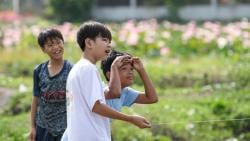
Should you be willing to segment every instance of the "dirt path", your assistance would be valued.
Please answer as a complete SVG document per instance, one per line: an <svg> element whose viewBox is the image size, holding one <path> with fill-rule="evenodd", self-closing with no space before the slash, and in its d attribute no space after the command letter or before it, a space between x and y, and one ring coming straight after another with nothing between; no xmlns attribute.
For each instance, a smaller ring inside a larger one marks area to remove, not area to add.
<svg viewBox="0 0 250 141"><path fill-rule="evenodd" d="M0 109L2 109L6 103L7 103L10 98L14 93L14 90L6 88L0 87Z"/></svg>

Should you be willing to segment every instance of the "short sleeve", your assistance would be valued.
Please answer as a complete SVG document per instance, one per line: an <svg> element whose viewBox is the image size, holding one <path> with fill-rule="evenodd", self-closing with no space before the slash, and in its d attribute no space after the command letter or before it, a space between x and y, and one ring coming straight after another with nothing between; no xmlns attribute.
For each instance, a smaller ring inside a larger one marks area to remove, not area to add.
<svg viewBox="0 0 250 141"><path fill-rule="evenodd" d="M121 92L125 94L121 94L124 95L120 98L122 98L122 106L126 106L130 107L135 101L139 94L139 92L131 88L128 87L126 88Z"/></svg>
<svg viewBox="0 0 250 141"><path fill-rule="evenodd" d="M68 68L68 70L71 70L73 66L72 62L71 64L67 59L66 61Z"/></svg>
<svg viewBox="0 0 250 141"><path fill-rule="evenodd" d="M40 65L36 67L33 72L33 96L37 96L38 97L40 93L39 84L39 70L41 66Z"/></svg>
<svg viewBox="0 0 250 141"><path fill-rule="evenodd" d="M85 78L84 81L82 79L81 84L83 87L85 84L85 92L83 94L84 99L85 99L88 106L91 111L92 111L94 105L99 99L100 103L105 103L104 93L102 83L100 77L98 73L97 68L91 67L86 70L86 73L83 73Z"/></svg>

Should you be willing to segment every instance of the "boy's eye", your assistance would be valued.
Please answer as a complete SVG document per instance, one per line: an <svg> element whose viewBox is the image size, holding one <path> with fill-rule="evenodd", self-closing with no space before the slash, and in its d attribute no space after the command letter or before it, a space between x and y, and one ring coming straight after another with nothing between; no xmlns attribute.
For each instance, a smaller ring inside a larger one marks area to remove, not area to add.
<svg viewBox="0 0 250 141"><path fill-rule="evenodd" d="M125 67L121 67L120 70L126 70L126 68Z"/></svg>
<svg viewBox="0 0 250 141"><path fill-rule="evenodd" d="M49 44L46 46L51 47L53 46L53 44Z"/></svg>
<svg viewBox="0 0 250 141"><path fill-rule="evenodd" d="M63 42L60 40L59 40L55 43L60 44Z"/></svg>
<svg viewBox="0 0 250 141"><path fill-rule="evenodd" d="M109 39L105 38L101 39L106 42L109 42Z"/></svg>

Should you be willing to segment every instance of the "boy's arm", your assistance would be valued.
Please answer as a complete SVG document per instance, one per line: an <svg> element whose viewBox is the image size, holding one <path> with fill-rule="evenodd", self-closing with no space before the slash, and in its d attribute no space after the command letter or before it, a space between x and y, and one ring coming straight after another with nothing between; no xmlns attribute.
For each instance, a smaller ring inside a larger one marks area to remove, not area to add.
<svg viewBox="0 0 250 141"><path fill-rule="evenodd" d="M143 82L145 91L145 95L144 93L138 95L138 96L135 101L135 103L146 104L156 103L158 101L158 97L157 95L154 87L145 70L142 63L139 59L140 58L133 58L133 65L136 70L138 73Z"/></svg>
<svg viewBox="0 0 250 141"><path fill-rule="evenodd" d="M133 124L139 127L140 128L150 128L150 124L144 117L138 116L133 116L124 114L120 112L118 112L116 111L104 104L102 104L98 101L97 100L92 110L94 112L98 114L109 118L125 121Z"/></svg>
<svg viewBox="0 0 250 141"><path fill-rule="evenodd" d="M118 56L113 62L111 66L110 73L110 78L108 86L110 88L106 90L105 93L105 98L108 99L119 98L121 93L121 85L119 73L119 69L123 64L124 63L128 63L130 60L130 56L126 55L122 56Z"/></svg>
<svg viewBox="0 0 250 141"><path fill-rule="evenodd" d="M29 140L31 141L35 141L36 133L35 117L36 116L37 108L37 97L35 96L32 97L31 112L31 124L29 136Z"/></svg>
<svg viewBox="0 0 250 141"><path fill-rule="evenodd" d="M120 76L119 78L118 64L116 63L114 63L111 65L110 78L108 85L109 88L105 91L105 98L108 99L119 98L120 96L121 91Z"/></svg>

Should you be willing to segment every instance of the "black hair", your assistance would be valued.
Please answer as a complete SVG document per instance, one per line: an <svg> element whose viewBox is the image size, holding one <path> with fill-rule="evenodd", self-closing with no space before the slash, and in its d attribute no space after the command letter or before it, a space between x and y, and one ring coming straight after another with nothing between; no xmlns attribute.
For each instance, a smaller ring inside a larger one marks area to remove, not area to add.
<svg viewBox="0 0 250 141"><path fill-rule="evenodd" d="M104 75L107 81L109 81L109 79L106 75L106 72L110 72L111 68L111 66L113 62L116 58L116 57L125 55L125 53L119 52L115 50L112 50L110 54L103 60L101 62L101 68Z"/></svg>
<svg viewBox="0 0 250 141"><path fill-rule="evenodd" d="M85 49L85 39L89 38L93 40L95 40L97 36L100 36L104 38L108 38L111 42L112 38L111 33L109 29L103 24L98 22L93 21L89 21L84 23L80 26L80 28L77 33L77 42L82 51L86 50Z"/></svg>
<svg viewBox="0 0 250 141"><path fill-rule="evenodd" d="M46 29L41 32L40 33L38 36L38 43L41 48L44 48L45 43L49 40L56 39L60 39L64 42L63 36L62 35L60 31L54 28L48 28L50 29Z"/></svg>

